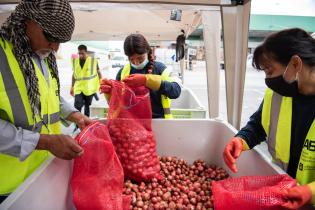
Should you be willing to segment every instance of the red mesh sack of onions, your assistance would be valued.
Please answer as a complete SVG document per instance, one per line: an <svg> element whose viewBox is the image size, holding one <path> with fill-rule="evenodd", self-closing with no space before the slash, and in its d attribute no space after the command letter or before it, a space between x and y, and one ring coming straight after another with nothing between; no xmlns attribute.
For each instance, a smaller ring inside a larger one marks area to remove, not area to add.
<svg viewBox="0 0 315 210"><path fill-rule="evenodd" d="M131 197L123 195L123 186L124 178L123 169L116 154L106 126L99 122L95 122L87 127L75 138L82 148L84 148L84 154L74 160L73 171L71 179L71 186L73 197L73 201L77 210L125 210L129 209Z"/></svg>
<svg viewBox="0 0 315 210"><path fill-rule="evenodd" d="M112 84L111 96L109 105L108 120L107 126L117 153L124 170L125 178L140 182L141 181L148 181L154 178L161 179L159 160L156 151L156 144L152 129L152 115L149 90L144 87L131 88L121 82L111 80Z"/></svg>
<svg viewBox="0 0 315 210"><path fill-rule="evenodd" d="M214 208L217 210L234 209L255 210L259 209L268 210L275 210L282 209L281 205L285 203L286 201L281 192L283 189L287 189L296 186L296 181L288 175L284 174L283 175L261 176L247 176L235 178L232 178L220 181L212 182L212 189L214 200Z"/></svg>

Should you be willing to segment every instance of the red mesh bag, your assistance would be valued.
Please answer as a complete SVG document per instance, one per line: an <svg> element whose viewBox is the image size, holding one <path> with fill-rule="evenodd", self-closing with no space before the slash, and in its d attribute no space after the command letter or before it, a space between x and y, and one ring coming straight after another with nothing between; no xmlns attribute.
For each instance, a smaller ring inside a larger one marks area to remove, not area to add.
<svg viewBox="0 0 315 210"><path fill-rule="evenodd" d="M131 198L122 194L123 190L124 176L122 167L116 154L106 126L100 122L96 122L86 128L75 138L84 150L84 154L74 160L73 172L71 180L71 187L73 195L73 200L77 210L125 210L130 209Z"/></svg>
<svg viewBox="0 0 315 210"><path fill-rule="evenodd" d="M282 209L281 205L285 203L286 201L281 192L283 189L287 189L296 186L296 181L288 175L275 175L271 176L247 176L236 178L232 178L220 181L216 181L212 182L212 188L214 203L214 209L217 210L235 209L250 210L277 210Z"/></svg>
<svg viewBox="0 0 315 210"><path fill-rule="evenodd" d="M146 87L131 88L125 85L124 83L112 80L112 85L111 96L108 115L108 126L110 134L118 156L124 169L125 178L140 182L141 181L148 181L154 178L161 178L159 160L156 151L156 144L152 129L152 115L149 91Z"/></svg>

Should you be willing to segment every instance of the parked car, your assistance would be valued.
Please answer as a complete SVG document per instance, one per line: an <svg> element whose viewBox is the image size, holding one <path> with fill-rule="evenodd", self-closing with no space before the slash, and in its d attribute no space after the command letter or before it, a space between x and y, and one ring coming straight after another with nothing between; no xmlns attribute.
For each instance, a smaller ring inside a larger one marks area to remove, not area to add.
<svg viewBox="0 0 315 210"><path fill-rule="evenodd" d="M224 61L222 59L220 62L220 69L223 70L225 69Z"/></svg>

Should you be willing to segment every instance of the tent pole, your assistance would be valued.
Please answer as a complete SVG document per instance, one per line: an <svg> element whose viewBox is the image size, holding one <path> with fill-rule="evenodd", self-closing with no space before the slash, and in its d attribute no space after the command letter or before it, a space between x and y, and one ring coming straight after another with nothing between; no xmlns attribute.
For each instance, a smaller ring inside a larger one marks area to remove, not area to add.
<svg viewBox="0 0 315 210"><path fill-rule="evenodd" d="M219 99L220 77L219 58L220 42L221 36L220 38L221 31L220 33L221 26L220 11L202 11L203 35L205 49L206 69L207 80L208 100L208 109L210 118L215 118L219 116Z"/></svg>
<svg viewBox="0 0 315 210"><path fill-rule="evenodd" d="M240 127L243 98L245 78L246 68L247 51L248 43L248 34L250 11L250 1L248 1L243 5L239 5L232 7L221 7L222 20L223 30L224 50L225 70L226 90L227 108L227 112L228 122L233 125L237 129L241 128Z"/></svg>

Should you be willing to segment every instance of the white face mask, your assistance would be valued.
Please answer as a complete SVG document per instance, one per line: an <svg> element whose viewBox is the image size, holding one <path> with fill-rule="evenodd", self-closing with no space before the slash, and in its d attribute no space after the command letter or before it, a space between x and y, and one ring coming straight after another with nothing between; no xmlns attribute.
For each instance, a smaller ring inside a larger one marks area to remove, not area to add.
<svg viewBox="0 0 315 210"><path fill-rule="evenodd" d="M149 62L148 57L147 59L147 55L145 59L141 64L137 65L131 63L131 66L136 69L139 70L143 69Z"/></svg>
<svg viewBox="0 0 315 210"><path fill-rule="evenodd" d="M39 49L41 50L37 50L35 53L41 58L39 59L44 59L48 57L50 54L51 53L54 51L50 49Z"/></svg>

